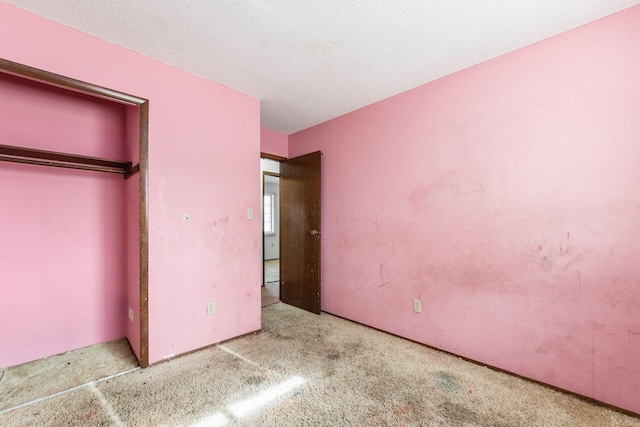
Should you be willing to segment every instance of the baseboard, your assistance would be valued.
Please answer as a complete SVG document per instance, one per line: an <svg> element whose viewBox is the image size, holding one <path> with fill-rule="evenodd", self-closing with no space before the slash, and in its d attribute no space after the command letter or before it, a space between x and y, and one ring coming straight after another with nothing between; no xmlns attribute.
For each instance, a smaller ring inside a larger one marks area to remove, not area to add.
<svg viewBox="0 0 640 427"><path fill-rule="evenodd" d="M189 351L168 357L162 359L152 363L143 369L163 363L169 361L207 349L230 341L250 335L259 333L263 330L261 328L256 330L245 333L238 336L232 337L225 340L194 349Z"/></svg>

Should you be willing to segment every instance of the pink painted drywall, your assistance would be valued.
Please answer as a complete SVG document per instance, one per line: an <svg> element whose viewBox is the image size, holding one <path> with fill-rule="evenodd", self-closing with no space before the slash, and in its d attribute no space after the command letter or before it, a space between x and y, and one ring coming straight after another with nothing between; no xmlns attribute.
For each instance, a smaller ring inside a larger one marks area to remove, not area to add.
<svg viewBox="0 0 640 427"><path fill-rule="evenodd" d="M322 203L322 310L640 413L640 269L640 167L640 6L625 11L447 77L290 136L289 156L323 150ZM413 313L413 298L422 300L422 314ZM469 384L475 395L491 392Z"/></svg>
<svg viewBox="0 0 640 427"><path fill-rule="evenodd" d="M259 210L260 194L259 154L260 150L259 105L258 100L151 59L23 11L0 2L0 57L150 99L149 159L149 354L151 363L182 353L255 330L260 329L260 222L246 220L246 208ZM206 316L207 301L216 301L216 315ZM185 213L190 220L182 220ZM140 315L134 306L136 318Z"/></svg>
<svg viewBox="0 0 640 427"><path fill-rule="evenodd" d="M125 336L126 302L126 288L124 278L126 211L123 177L84 171L71 171L37 166L0 163L0 269L2 273L2 297L0 301L0 335L3 341L0 351L0 367L5 367ZM13 145L120 159L124 159L125 143L124 106L42 85L0 73L0 144Z"/></svg>
<svg viewBox="0 0 640 427"><path fill-rule="evenodd" d="M261 152L287 158L288 156L288 136L271 130L266 128L261 128L260 135Z"/></svg>

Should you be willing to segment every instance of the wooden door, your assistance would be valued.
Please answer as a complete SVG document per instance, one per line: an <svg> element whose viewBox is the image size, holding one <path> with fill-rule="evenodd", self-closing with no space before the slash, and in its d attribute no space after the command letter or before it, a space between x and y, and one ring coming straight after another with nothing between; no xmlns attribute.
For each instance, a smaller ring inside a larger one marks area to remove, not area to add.
<svg viewBox="0 0 640 427"><path fill-rule="evenodd" d="M320 176L321 152L316 152L281 162L280 175L280 276L280 301L320 315L320 289L321 285L320 264L320 243L321 239L320 218Z"/></svg>

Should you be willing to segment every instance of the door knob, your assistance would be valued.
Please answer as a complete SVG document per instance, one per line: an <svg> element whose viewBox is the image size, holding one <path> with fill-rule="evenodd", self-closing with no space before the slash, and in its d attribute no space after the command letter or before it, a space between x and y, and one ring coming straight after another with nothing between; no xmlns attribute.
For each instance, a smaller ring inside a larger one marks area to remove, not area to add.
<svg viewBox="0 0 640 427"><path fill-rule="evenodd" d="M313 230L309 233L314 236L321 234L321 232L317 230Z"/></svg>

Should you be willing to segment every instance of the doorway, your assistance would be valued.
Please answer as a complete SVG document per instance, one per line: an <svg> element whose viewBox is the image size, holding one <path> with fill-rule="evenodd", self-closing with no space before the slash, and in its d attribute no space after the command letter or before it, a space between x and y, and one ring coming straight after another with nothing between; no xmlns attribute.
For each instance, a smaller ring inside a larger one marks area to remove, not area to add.
<svg viewBox="0 0 640 427"><path fill-rule="evenodd" d="M263 248L262 256L263 264L262 297L262 308L280 301L280 180L279 173L263 170L262 195L262 214ZM273 163L269 169L279 171L279 163L272 160L267 161Z"/></svg>

